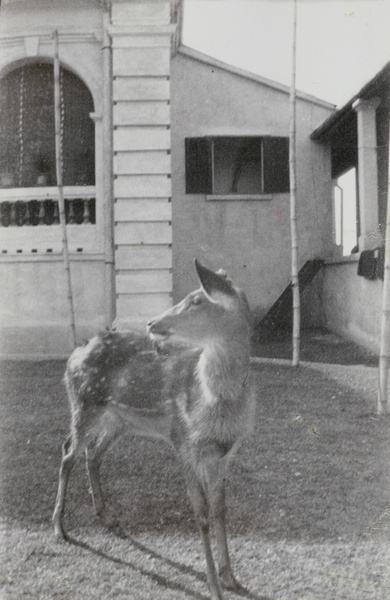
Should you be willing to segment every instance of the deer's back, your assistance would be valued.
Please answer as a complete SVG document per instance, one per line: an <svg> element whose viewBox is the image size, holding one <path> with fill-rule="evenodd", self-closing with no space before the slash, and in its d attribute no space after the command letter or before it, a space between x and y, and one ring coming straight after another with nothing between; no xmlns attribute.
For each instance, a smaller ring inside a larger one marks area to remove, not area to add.
<svg viewBox="0 0 390 600"><path fill-rule="evenodd" d="M81 417L89 411L99 419L116 419L135 433L163 437L180 448L186 440L192 445L209 440L217 442L228 451L239 437L243 435L249 427L251 408L247 389L242 389L239 397L213 398L205 397L198 376L197 367L201 353L200 349L184 347L171 348L169 352L157 352L148 337L132 332L107 332L92 339L86 346L76 349L72 354L68 362L65 378L73 414Z"/></svg>
<svg viewBox="0 0 390 600"><path fill-rule="evenodd" d="M73 415L81 419L86 412L96 415L116 416L133 424L134 431L140 430L151 435L155 433L169 438L175 416L175 399L180 396L191 397L188 387L201 351L180 346L157 351L148 337L135 332L107 332L97 336L84 346L76 349L69 358L65 375L65 381ZM153 426L157 431L153 433Z"/></svg>

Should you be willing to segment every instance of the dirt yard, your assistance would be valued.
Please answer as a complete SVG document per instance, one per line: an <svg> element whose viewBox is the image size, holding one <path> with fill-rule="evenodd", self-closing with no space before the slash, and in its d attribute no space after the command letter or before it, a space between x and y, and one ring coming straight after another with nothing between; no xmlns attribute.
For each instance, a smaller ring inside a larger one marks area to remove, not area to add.
<svg viewBox="0 0 390 600"><path fill-rule="evenodd" d="M243 443L232 464L227 488L229 533L232 561L236 575L247 591L240 597L255 600L369 600L390 599L390 420L375 417L377 369L363 366L306 365L296 369L278 364L258 364L253 366L258 393L258 407L255 433ZM64 362L6 362L1 364L1 497L0 501L1 535L0 597L4 600L151 600L208 599L203 554L178 463L164 442L126 438L107 455L102 470L102 481L109 504L119 517L127 536L124 540L106 531L94 516L83 463L76 468L70 483L65 524L71 543L60 543L54 539L51 523L62 443L68 429L68 407L61 381ZM225 592L226 599L240 598L235 593Z"/></svg>

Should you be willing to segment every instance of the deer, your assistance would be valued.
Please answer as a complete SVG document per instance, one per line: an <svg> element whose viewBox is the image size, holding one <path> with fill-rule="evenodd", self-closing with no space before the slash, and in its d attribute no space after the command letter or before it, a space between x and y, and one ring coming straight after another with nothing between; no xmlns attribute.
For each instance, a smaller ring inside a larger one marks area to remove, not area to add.
<svg viewBox="0 0 390 600"><path fill-rule="evenodd" d="M234 286L223 270L215 272L194 259L200 286L177 304L149 322L145 334L122 330L103 332L73 351L68 360L64 379L71 411L71 430L63 445L57 496L53 517L55 535L60 539L68 539L63 524L66 491L70 474L78 456L84 451L87 458L87 469L95 513L109 525L113 525L105 504L100 484L99 471L103 454L124 433L161 438L169 443L182 463L184 478L204 549L207 581L211 600L223 600L222 588L238 591L244 590L233 575L228 549L226 527L225 482L230 461L240 441L251 432L254 418L255 398L250 370L250 355L252 324L250 309L244 291ZM212 517L217 547L218 571L211 549L210 532Z"/></svg>

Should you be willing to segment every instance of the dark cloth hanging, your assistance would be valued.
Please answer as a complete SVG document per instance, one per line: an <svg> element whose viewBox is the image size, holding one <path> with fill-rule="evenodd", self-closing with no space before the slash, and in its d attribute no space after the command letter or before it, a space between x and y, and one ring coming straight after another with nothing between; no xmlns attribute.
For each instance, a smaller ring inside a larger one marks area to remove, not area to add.
<svg viewBox="0 0 390 600"><path fill-rule="evenodd" d="M368 279L372 280L376 278L375 259L374 250L365 250L362 251L359 259L358 268L357 274Z"/></svg>
<svg viewBox="0 0 390 600"><path fill-rule="evenodd" d="M378 278L383 279L384 277L384 259L385 247L380 247L370 250L366 250L362 251L359 260L357 274L370 280L374 280Z"/></svg>
<svg viewBox="0 0 390 600"><path fill-rule="evenodd" d="M377 277L381 279L382 281L384 278L385 256L385 246L383 246L378 249L378 256L376 262L376 269Z"/></svg>

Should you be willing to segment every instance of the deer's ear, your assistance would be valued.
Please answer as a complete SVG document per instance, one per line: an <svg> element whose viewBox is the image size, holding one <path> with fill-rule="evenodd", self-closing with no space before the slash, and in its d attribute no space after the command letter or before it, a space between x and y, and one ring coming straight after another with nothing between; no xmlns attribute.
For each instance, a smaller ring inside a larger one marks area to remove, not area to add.
<svg viewBox="0 0 390 600"><path fill-rule="evenodd" d="M204 292L211 302L223 304L227 308L232 305L232 301L236 300L237 296L235 291L231 284L227 281L225 277L214 272L204 266L195 258L195 265L202 288Z"/></svg>

